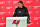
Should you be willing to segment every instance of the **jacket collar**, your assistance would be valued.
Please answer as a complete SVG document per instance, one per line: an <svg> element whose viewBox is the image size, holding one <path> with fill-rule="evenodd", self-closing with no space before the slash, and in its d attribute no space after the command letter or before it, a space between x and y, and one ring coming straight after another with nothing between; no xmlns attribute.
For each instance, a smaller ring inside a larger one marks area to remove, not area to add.
<svg viewBox="0 0 40 27"><path fill-rule="evenodd" d="M19 7L17 8L21 9L25 8L23 5L23 8L19 8Z"/></svg>

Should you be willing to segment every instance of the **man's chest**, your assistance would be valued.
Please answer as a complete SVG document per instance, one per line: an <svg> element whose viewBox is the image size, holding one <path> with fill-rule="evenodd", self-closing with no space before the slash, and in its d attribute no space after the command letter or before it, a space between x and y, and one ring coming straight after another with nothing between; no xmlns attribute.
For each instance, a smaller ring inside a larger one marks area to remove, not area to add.
<svg viewBox="0 0 40 27"><path fill-rule="evenodd" d="M23 15L25 12L25 10L23 9L21 10L17 10L17 14Z"/></svg>

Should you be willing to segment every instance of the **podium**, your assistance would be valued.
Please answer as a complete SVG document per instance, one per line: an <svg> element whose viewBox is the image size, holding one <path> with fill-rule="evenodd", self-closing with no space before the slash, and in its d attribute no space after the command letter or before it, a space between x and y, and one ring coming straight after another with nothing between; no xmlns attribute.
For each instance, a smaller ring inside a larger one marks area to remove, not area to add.
<svg viewBox="0 0 40 27"><path fill-rule="evenodd" d="M27 27L27 17L7 17L6 20L6 27Z"/></svg>

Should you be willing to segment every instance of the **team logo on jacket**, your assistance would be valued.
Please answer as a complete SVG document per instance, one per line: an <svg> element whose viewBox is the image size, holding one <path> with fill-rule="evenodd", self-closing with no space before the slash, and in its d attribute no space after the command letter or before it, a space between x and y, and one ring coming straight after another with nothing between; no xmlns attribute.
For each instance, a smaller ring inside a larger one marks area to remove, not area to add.
<svg viewBox="0 0 40 27"><path fill-rule="evenodd" d="M18 12L21 13L21 11Z"/></svg>

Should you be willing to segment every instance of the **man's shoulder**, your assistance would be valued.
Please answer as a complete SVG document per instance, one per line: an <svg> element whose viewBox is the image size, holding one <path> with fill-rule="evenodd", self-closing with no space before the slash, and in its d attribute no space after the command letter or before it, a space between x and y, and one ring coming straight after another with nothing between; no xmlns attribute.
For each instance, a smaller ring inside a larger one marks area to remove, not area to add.
<svg viewBox="0 0 40 27"><path fill-rule="evenodd" d="M23 9L27 10L27 7L26 7Z"/></svg>
<svg viewBox="0 0 40 27"><path fill-rule="evenodd" d="M15 8L18 9L20 8Z"/></svg>
<svg viewBox="0 0 40 27"><path fill-rule="evenodd" d="M17 10L18 10L18 8L14 9Z"/></svg>
<svg viewBox="0 0 40 27"><path fill-rule="evenodd" d="M24 8L27 9L27 7Z"/></svg>

